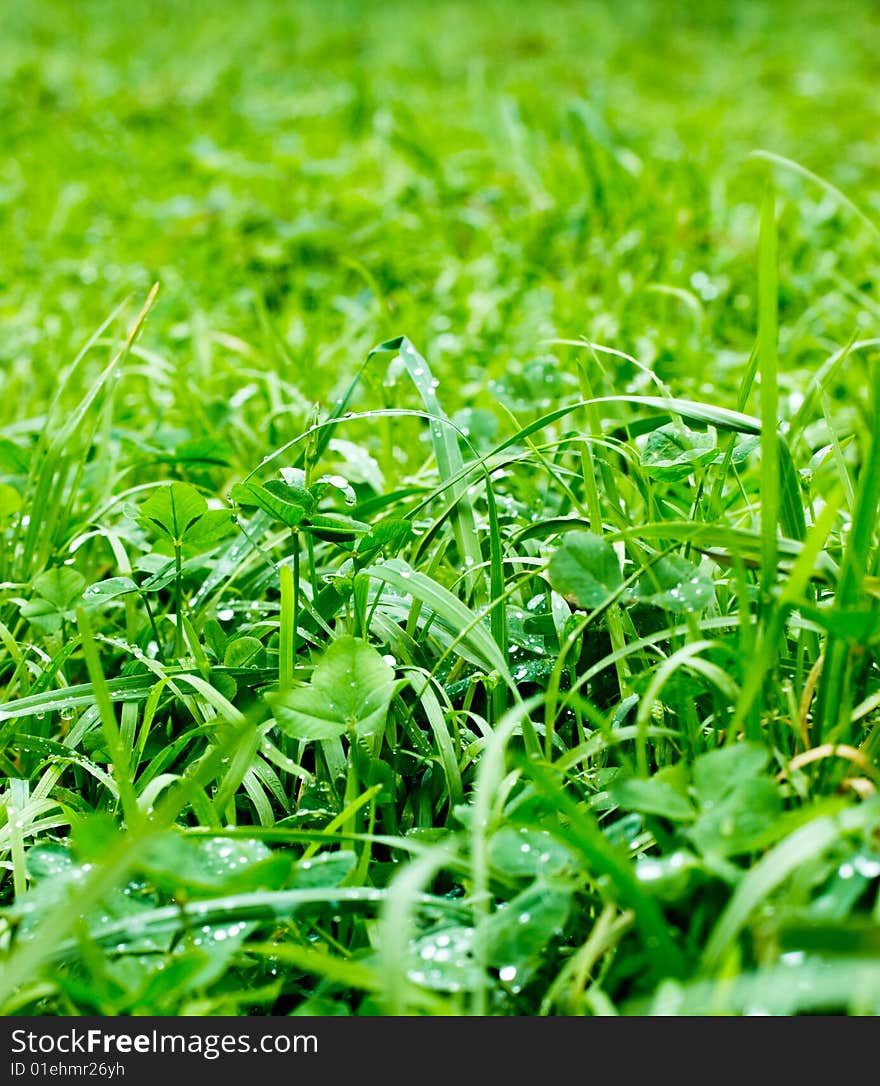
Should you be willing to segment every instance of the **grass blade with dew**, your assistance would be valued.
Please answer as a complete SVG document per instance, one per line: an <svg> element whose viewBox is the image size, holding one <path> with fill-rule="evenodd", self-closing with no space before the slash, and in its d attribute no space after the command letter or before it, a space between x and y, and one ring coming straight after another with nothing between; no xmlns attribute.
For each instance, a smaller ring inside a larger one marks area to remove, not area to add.
<svg viewBox="0 0 880 1086"><path fill-rule="evenodd" d="M406 336L401 336L383 343L372 350L368 358L382 353L397 352L420 395L427 411L434 419L430 426L431 438L441 484L462 475L464 465L454 429L444 423L448 421L436 393L439 382L434 378L426 361ZM481 585L482 580L476 572L482 561L473 508L467 493L469 475L465 475L451 487L457 504L453 526L456 542L462 561L468 573L468 584L476 593L478 602L485 599L485 592Z"/></svg>
<svg viewBox="0 0 880 1086"><path fill-rule="evenodd" d="M101 721L105 742L110 755L126 822L131 829L136 829L142 819L132 779L131 750L125 749L112 703L88 615L84 609L77 608L76 618L82 641L82 647Z"/></svg>
<svg viewBox="0 0 880 1086"><path fill-rule="evenodd" d="M880 365L871 364L870 401L865 454L857 486L850 530L847 537L834 604L842 612L862 603L864 578L873 571L872 563L880 497ZM850 736L854 692L851 680L853 660L850 643L830 632L825 651L825 660L817 694L816 714L817 742L828 741L848 742Z"/></svg>
<svg viewBox="0 0 880 1086"><path fill-rule="evenodd" d="M401 593L417 599L433 610L449 629L467 643L489 671L495 670L512 691L517 689L511 676L506 659L480 616L465 605L450 591L422 572L414 570L399 560L394 560L370 567L365 571L369 576L387 584Z"/></svg>
<svg viewBox="0 0 880 1086"><path fill-rule="evenodd" d="M29 580L34 570L44 566L56 541L56 526L64 506L64 500L73 496L66 493L83 468L84 461L79 457L64 458L65 449L87 417L100 392L114 377L140 332L158 293L158 284L154 284L130 328L123 343L99 377L56 433L44 435L42 451L34 458L24 497L31 512L24 537L17 575L23 580Z"/></svg>
<svg viewBox="0 0 880 1086"><path fill-rule="evenodd" d="M780 166L807 179L821 188L858 218L876 238L880 239L880 229L855 203L833 184L797 162L777 153L761 149L751 151L750 157L768 162L773 165Z"/></svg>
<svg viewBox="0 0 880 1086"><path fill-rule="evenodd" d="M761 588L765 601L776 576L777 527L780 498L779 473L779 452L777 434L778 397L777 378L778 363L777 350L778 324L777 239L775 196L772 186L768 184L761 207L761 221L759 246L758 293L758 359L760 375L761 410L761 474L760 478L762 547L761 552Z"/></svg>

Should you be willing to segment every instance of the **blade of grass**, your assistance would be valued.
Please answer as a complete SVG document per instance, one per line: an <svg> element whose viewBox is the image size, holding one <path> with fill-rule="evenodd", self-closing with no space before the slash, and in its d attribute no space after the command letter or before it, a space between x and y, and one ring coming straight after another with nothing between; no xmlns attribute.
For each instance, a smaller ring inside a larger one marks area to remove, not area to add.
<svg viewBox="0 0 880 1086"><path fill-rule="evenodd" d="M110 697L99 654L87 612L82 607L76 610L77 625L81 636L83 653L93 688L94 699L99 711L105 742L110 756L126 822L132 830L136 830L142 821L132 777L131 750L124 747L121 734Z"/></svg>
<svg viewBox="0 0 880 1086"><path fill-rule="evenodd" d="M866 451L857 486L850 530L847 537L835 599L835 607L844 611L860 604L864 579L872 569L872 559L880 496L880 366L872 365L871 370L870 409ZM852 660L850 642L830 633L825 648L825 662L817 693L815 718L818 726L817 742L847 742L851 739L854 692L850 679Z"/></svg>
<svg viewBox="0 0 880 1086"><path fill-rule="evenodd" d="M434 378L426 361L406 336L401 336L383 343L371 351L368 359L380 353L397 352L421 397L427 413L433 418L430 427L431 438L441 483L448 483L457 502L453 528L459 553L468 573L468 585L477 592L478 601L485 600L485 591L480 588L481 580L474 571L481 565L482 557L472 504L467 493L468 473L463 474L463 462L455 432L450 426L436 393L437 382Z"/></svg>
<svg viewBox="0 0 880 1086"><path fill-rule="evenodd" d="M775 196L772 186L768 184L761 207L761 218L758 265L758 358L760 373L761 425L761 471L760 482L761 504L761 590L765 602L775 580L777 560L777 527L780 503L779 466L779 447L777 433L778 401L777 377L778 363L777 352L778 322L777 241Z"/></svg>

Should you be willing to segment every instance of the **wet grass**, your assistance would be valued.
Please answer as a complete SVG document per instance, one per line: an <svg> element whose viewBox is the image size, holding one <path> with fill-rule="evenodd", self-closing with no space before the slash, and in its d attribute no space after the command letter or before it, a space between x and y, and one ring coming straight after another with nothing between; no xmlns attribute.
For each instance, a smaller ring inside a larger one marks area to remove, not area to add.
<svg viewBox="0 0 880 1086"><path fill-rule="evenodd" d="M731 4L691 11L657 4L605 5L248 5L127 5L5 7L0 72L0 229L0 422L0 809L0 1006L6 1014L607 1014L876 1012L880 1001L877 602L880 397L875 361L877 226L870 6Z"/></svg>

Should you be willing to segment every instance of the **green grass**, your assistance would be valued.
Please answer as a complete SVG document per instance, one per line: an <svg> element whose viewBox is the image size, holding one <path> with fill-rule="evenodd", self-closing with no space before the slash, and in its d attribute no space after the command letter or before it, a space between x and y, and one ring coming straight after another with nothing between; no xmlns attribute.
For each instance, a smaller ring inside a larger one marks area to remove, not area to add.
<svg viewBox="0 0 880 1086"><path fill-rule="evenodd" d="M1 5L0 115L0 1013L52 1015L513 1015L878 1013L880 1006L879 608L880 421L876 110L871 94L878 15L868 3L687 5L340 3L156 4Z"/></svg>

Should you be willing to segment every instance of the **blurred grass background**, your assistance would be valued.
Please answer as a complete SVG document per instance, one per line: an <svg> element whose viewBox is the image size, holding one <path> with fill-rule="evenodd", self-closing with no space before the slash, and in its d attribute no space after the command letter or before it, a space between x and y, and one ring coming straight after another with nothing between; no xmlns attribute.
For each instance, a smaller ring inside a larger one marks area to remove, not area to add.
<svg viewBox="0 0 880 1086"><path fill-rule="evenodd" d="M754 257L759 166L746 155L759 146L790 157L826 177L879 219L876 66L880 8L869 2L579 3L562 1L466 3L230 0L37 2L24 5L0 2L0 381L6 421L40 410L60 368L122 297L163 285L144 343L159 348L207 398L228 396L229 387L210 389L215 360L225 352L286 374L308 403L326 397L380 338L403 332L427 349L438 373L454 372L463 401L479 395L489 377L526 371L551 336L587 337L633 353L673 384L724 387L728 367L739 377L754 336ZM808 367L877 316L875 240L829 194L793 175L783 173L781 300L784 368Z"/></svg>

